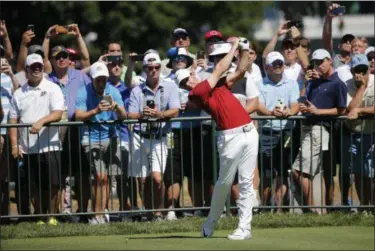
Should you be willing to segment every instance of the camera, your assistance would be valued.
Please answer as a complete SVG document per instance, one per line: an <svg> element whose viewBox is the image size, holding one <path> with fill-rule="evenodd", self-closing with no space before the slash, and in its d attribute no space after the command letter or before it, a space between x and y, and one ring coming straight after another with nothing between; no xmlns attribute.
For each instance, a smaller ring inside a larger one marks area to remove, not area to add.
<svg viewBox="0 0 375 251"><path fill-rule="evenodd" d="M27 29L26 30L28 31L32 31L33 33L35 29L34 28L34 24L31 24L27 25Z"/></svg>

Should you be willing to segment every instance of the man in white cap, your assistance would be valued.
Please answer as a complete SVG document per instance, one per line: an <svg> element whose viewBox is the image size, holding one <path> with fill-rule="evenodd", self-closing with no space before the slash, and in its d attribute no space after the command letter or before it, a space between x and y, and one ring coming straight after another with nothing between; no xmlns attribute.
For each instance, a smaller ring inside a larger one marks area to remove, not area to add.
<svg viewBox="0 0 375 251"><path fill-rule="evenodd" d="M268 206L271 198L271 191L272 178L276 178L276 202L277 206L282 206L287 192L287 182L288 174L287 170L290 169L291 163L289 163L291 153L290 149L284 140L285 136L289 135L294 125L291 121L283 120L263 120L259 122L261 146L259 159L258 163L263 163L264 177L262 177L263 185L263 205ZM285 68L283 55L276 51L268 53L265 59L265 68L267 75L259 87L259 103L258 112L263 115L270 116L275 116L281 119L297 114L299 110L298 100L299 96L299 90L297 81L289 78L284 74ZM282 208L278 208L278 212L282 212Z"/></svg>
<svg viewBox="0 0 375 251"><path fill-rule="evenodd" d="M166 134L170 132L171 128L170 123L163 122L163 120L169 119L178 116L180 105L178 88L174 82L166 81L160 77L161 65L159 54L152 52L145 55L143 61L143 68L147 75L146 82L138 86L134 87L131 93L129 103L129 118L134 119L142 119L155 118L162 121L153 122L139 124L135 124L131 135L132 147L131 151L132 159L129 176L138 178L141 194L144 204L147 209L155 208L160 210L163 206L162 198L163 184L162 176L165 170L167 155L167 139ZM153 188L144 189L144 191L153 191L153 197L154 201L152 201L150 194L143 194L143 185L153 184ZM155 220L162 220L162 212L155 212ZM151 184L151 177L153 181Z"/></svg>
<svg viewBox="0 0 375 251"><path fill-rule="evenodd" d="M43 77L44 69L43 60L41 56L37 54L31 54L27 56L25 64L25 71L28 82L23 86L15 91L12 99L10 113L10 124L21 123L19 124L32 123L32 127L16 128L11 128L9 133L13 158L19 163L23 162L25 177L34 177L29 185L34 187L30 194L35 198L34 210L35 208L35 214L56 213L56 209L57 195L59 183L59 174L61 143L59 139L58 131L58 127L44 127L44 125L53 122L57 122L61 120L64 107L64 98L62 92L58 86ZM48 223L55 226L57 222L54 217L50 217ZM41 185L42 191L38 191ZM40 224L45 224L41 220Z"/></svg>
<svg viewBox="0 0 375 251"><path fill-rule="evenodd" d="M215 66L214 70L207 80L201 82L196 78L194 74L189 74L181 70L177 72L178 80L180 87L190 90L189 100L210 113L217 125L217 145L220 161L220 166L219 177L214 189L210 212L207 220L202 226L202 233L203 237L211 237L222 212L227 197L237 171L240 191L239 198L236 202L239 207L239 223L238 227L232 234L227 237L231 240L240 240L251 239L252 203L256 195L253 188L253 184L254 170L257 162L258 146L258 141L259 137L256 129L250 117L247 112L233 95L230 90L231 86L244 76L247 69L249 57L249 44L247 40L238 38L232 40L232 45L228 43L215 45L211 54ZM228 71L234 58L238 45L240 48L240 61L237 69ZM223 58L223 53L227 53Z"/></svg>
<svg viewBox="0 0 375 251"><path fill-rule="evenodd" d="M328 150L329 136L329 132L331 124L329 119L319 118L321 116L331 116L344 115L346 111L347 99L347 88L345 84L334 70L331 56L329 52L323 49L316 49L312 55L312 59L311 63L314 68L312 72L313 79L307 83L305 100L300 99L299 104L300 111L304 114L315 115L309 116L302 126L302 131L301 138L302 142L300 150L293 165L293 172L294 182L298 185L302 187L303 195L305 203L309 206L314 206L312 186L312 181L315 175L322 171L321 168L320 152ZM311 211L324 214L327 210L311 209ZM322 188L324 198L325 196L325 186L323 181ZM325 206L325 199L323 203Z"/></svg>
<svg viewBox="0 0 375 251"><path fill-rule="evenodd" d="M94 174L95 181L93 185L94 187L95 205L91 208L98 214L88 222L92 224L104 224L105 220L102 213L104 212L107 199L108 181L108 175L115 173L121 173L120 160L121 156L117 141L113 134L115 134L115 126L106 124L98 124L90 126L81 127L81 142L91 167L95 167ZM90 72L93 82L87 85L80 87L77 94L75 115L77 121L85 121L96 122L114 120L124 120L127 116L121 95L117 88L108 83L109 74L107 66L102 62L97 62L90 66Z"/></svg>

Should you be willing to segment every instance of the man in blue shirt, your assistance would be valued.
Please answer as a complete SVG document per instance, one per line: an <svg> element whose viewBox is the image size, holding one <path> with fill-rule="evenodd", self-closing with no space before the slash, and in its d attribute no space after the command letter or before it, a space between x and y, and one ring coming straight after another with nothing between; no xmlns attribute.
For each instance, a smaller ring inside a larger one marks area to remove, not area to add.
<svg viewBox="0 0 375 251"><path fill-rule="evenodd" d="M95 176L94 192L95 198L95 205L92 211L99 212L104 212L108 187L108 176L114 173L121 174L120 161L120 153L116 139L112 137L116 133L114 125L102 124L85 126L81 128L81 142L90 164L94 168ZM116 119L123 120L126 118L126 113L120 93L114 86L107 84L109 73L106 65L101 62L96 62L90 68L90 72L93 82L80 88L77 94L75 115L77 121L103 122ZM103 215L97 215L89 222L95 224L100 224L105 223Z"/></svg>
<svg viewBox="0 0 375 251"><path fill-rule="evenodd" d="M78 202L80 212L87 212L87 208L89 199L89 184L88 179L82 179L78 176L82 173L82 177L87 177L89 173L89 166L85 157L83 158L79 155L80 151L71 151L71 149L77 149L81 148L81 144L79 141L79 127L72 126L68 127L60 127L60 138L63 145L63 149L61 159L62 175L63 195L64 199L63 212L67 213L71 213L72 207L70 192L71 188L69 174L75 176L76 180L82 180L82 183L77 182L76 191ZM62 121L75 121L75 106L76 96L79 88L86 85L91 82L90 78L83 72L69 67L71 63L68 52L64 46L55 46L51 52L51 62L54 70L48 75L47 79L56 84L60 87L64 96L64 109Z"/></svg>
<svg viewBox="0 0 375 251"><path fill-rule="evenodd" d="M264 168L265 176L260 179L264 182L262 191L263 197L263 206L269 205L271 197L271 183L273 178L276 177L276 202L277 206L282 206L285 194L287 193L287 181L288 173L287 171L290 167L291 163L289 163L290 148L288 147L286 139L290 136L293 125L292 121L282 120L265 120L259 122L260 140L260 153L258 163ZM258 112L264 115L275 116L281 119L298 113L299 109L298 103L299 93L298 85L296 80L288 79L284 72L284 57L278 52L274 51L269 53L265 60L266 63L265 68L267 72L267 76L259 87L259 103ZM280 207L278 211L282 210Z"/></svg>
<svg viewBox="0 0 375 251"><path fill-rule="evenodd" d="M306 122L302 127L302 131L301 138L302 142L300 150L293 165L293 169L294 182L302 187L304 200L308 206L314 206L314 200L312 194L312 181L315 175L321 171L322 160L320 159L321 151L328 151L329 133L327 129L330 125L329 119L324 119L324 116L333 116L345 114L346 110L347 88L345 84L338 76L333 67L332 57L327 50L319 49L312 54L312 64L314 68L312 72L314 79L308 82L306 89L306 101L300 100L300 111L306 115L313 115L308 117ZM325 185L323 181L322 188L324 198L325 196ZM319 213L321 209L312 209L313 212ZM325 214L327 210L322 210L321 213ZM322 200L324 206L326 200Z"/></svg>
<svg viewBox="0 0 375 251"><path fill-rule="evenodd" d="M118 174L114 175L116 183L117 196L119 199L119 210L122 211L126 209L134 210L137 209L137 202L136 179L128 176L129 158L129 124L118 124L115 137L119 138L118 144L121 151L121 167L123 171L122 175ZM128 111L129 102L130 98L131 88L126 87L125 83L121 79L123 68L123 58L121 53L117 52L112 52L114 53L110 53L111 57L108 57L108 62L107 66L109 71L109 79L107 84L111 85L117 88L121 95L121 97L125 107L125 110ZM128 220L131 218L121 217L120 215L121 220L124 221ZM129 198L130 203L131 204L127 203ZM108 206L108 199L107 204L108 208Z"/></svg>
<svg viewBox="0 0 375 251"><path fill-rule="evenodd" d="M164 80L160 78L161 61L159 55L155 53L150 53L145 55L143 62L143 67L147 75L146 83L138 86L133 89L131 93L129 105L129 119L154 118L162 120L157 122L135 124L133 129L132 140L132 155L131 176L139 178L141 187L146 184L146 178L151 174L153 181L154 202L146 198L146 193L143 198L146 208L154 207L160 210L163 206L161 199L163 188L162 176L165 170L167 155L167 139L166 134L171 131L171 124L161 121L178 116L180 105L178 94L178 87L172 82ZM162 220L162 212L155 212L155 220ZM151 191L151 189L143 189L146 191Z"/></svg>

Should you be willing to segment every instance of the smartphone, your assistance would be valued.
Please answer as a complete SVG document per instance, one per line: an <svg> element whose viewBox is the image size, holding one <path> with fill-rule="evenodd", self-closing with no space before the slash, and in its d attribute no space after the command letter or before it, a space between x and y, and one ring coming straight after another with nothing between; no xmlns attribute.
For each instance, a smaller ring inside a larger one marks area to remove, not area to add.
<svg viewBox="0 0 375 251"><path fill-rule="evenodd" d="M314 65L309 65L307 68L307 70L313 70L314 69Z"/></svg>
<svg viewBox="0 0 375 251"><path fill-rule="evenodd" d="M111 105L112 103L112 97L109 95L103 95L103 100L107 102Z"/></svg>
<svg viewBox="0 0 375 251"><path fill-rule="evenodd" d="M331 10L331 14L336 15L344 14L345 12L345 6L341 6L337 8Z"/></svg>
<svg viewBox="0 0 375 251"><path fill-rule="evenodd" d="M299 97L297 101L298 101L298 103L308 104L307 103L307 97L306 96L302 96L300 97Z"/></svg>
<svg viewBox="0 0 375 251"><path fill-rule="evenodd" d="M150 108L154 109L155 108L155 104L154 100L147 100L146 103L146 105Z"/></svg>
<svg viewBox="0 0 375 251"><path fill-rule="evenodd" d="M69 31L69 27L65 25L65 26L58 25L55 29L56 31L57 32L61 34L67 34Z"/></svg>
<svg viewBox="0 0 375 251"><path fill-rule="evenodd" d="M144 54L136 54L138 55L133 55L129 57L134 61L143 61L144 57Z"/></svg>
<svg viewBox="0 0 375 251"><path fill-rule="evenodd" d="M204 59L205 58L205 54L204 51L198 51L197 55L197 59Z"/></svg>
<svg viewBox="0 0 375 251"><path fill-rule="evenodd" d="M33 32L35 31L34 26L34 24L29 24L28 26L27 24L27 29L25 30L29 31L29 30Z"/></svg>
<svg viewBox="0 0 375 251"><path fill-rule="evenodd" d="M297 28L300 28L302 26L302 22L300 21L289 21L291 22L287 23L287 29L289 29L294 26Z"/></svg>
<svg viewBox="0 0 375 251"><path fill-rule="evenodd" d="M110 62L114 62L123 61L123 59L121 55L108 55L107 57L107 61Z"/></svg>
<svg viewBox="0 0 375 251"><path fill-rule="evenodd" d="M3 65L7 65L8 63L7 59L5 58L1 58L1 62L0 63L1 67L3 67Z"/></svg>

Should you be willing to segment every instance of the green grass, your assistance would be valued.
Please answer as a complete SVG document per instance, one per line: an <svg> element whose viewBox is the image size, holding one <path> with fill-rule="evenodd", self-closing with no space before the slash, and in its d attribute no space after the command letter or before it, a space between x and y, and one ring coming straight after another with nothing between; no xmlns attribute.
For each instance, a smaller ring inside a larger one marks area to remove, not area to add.
<svg viewBox="0 0 375 251"><path fill-rule="evenodd" d="M165 221L161 222L147 222L141 223L137 222L131 223L112 223L98 226L85 224L62 223L56 226L42 225L37 225L34 223L24 223L13 225L1 226L0 239L50 237L73 236L92 236L115 235L153 234L168 233L193 232L199 232L201 225L205 219L196 217L191 217L172 222ZM353 226L374 227L374 215L364 216L361 214L334 214L332 213L324 216L304 214L303 215L293 214L284 214L280 215L274 214L268 214L254 215L252 224L253 229L270 228L312 227L337 226ZM216 230L231 230L236 228L238 221L237 217L221 218Z"/></svg>
<svg viewBox="0 0 375 251"><path fill-rule="evenodd" d="M248 241L230 241L225 238L231 231L225 230L216 231L214 237L209 239L202 239L199 232L191 232L162 234L124 235L64 237L24 239L10 239L1 241L1 250L12 250L83 250L152 250L231 250L298 250L302 249L307 250L374 250L374 227L317 227L313 228L290 228L268 229L253 229L253 239Z"/></svg>

